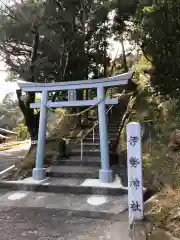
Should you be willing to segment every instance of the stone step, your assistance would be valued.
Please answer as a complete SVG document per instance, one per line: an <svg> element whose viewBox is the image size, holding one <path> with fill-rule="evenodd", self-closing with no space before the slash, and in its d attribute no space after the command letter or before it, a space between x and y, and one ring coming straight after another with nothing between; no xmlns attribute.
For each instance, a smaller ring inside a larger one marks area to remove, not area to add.
<svg viewBox="0 0 180 240"><path fill-rule="evenodd" d="M120 123L109 123L108 121L108 126L106 127L111 128L117 128L122 124ZM99 127L99 123L98 125L93 129L98 129ZM92 127L93 127L93 126L92 125Z"/></svg>
<svg viewBox="0 0 180 240"><path fill-rule="evenodd" d="M113 183L104 184L100 182L101 181L97 178L80 178L79 176L76 178L50 178L48 182L49 187L50 189L54 187L56 192L56 187L54 186L58 186L57 191L60 192L64 193L81 194L99 194L116 196L120 195L125 194L128 192L127 188L122 186L121 181L118 176Z"/></svg>
<svg viewBox="0 0 180 240"><path fill-rule="evenodd" d="M109 125L119 125L123 122L122 121L121 119L117 119L111 118L113 119L109 119L108 122Z"/></svg>
<svg viewBox="0 0 180 240"><path fill-rule="evenodd" d="M121 125L121 122L108 121L108 127L117 127ZM97 127L99 126L98 124Z"/></svg>
<svg viewBox="0 0 180 240"><path fill-rule="evenodd" d="M84 148L83 152L85 149L85 152L93 152L94 148L95 150L96 152L96 149L100 151L100 142L95 142L93 143L92 141L86 142L88 141L83 141L83 150ZM79 149L79 152L81 148L81 144L80 142L77 146L76 144L76 148L73 149L73 151L77 149ZM111 143L109 140L109 148Z"/></svg>
<svg viewBox="0 0 180 240"><path fill-rule="evenodd" d="M109 128L111 129L108 129L108 133L117 133L119 128L113 129Z"/></svg>
<svg viewBox="0 0 180 240"><path fill-rule="evenodd" d="M90 142L86 141L83 141L83 147L91 149L91 148L95 149L93 148L99 148L100 150L100 141L98 142L94 142L94 144L92 140L88 141ZM80 142L79 145L76 146L79 147L81 146ZM110 139L109 141L109 145L111 143Z"/></svg>
<svg viewBox="0 0 180 240"><path fill-rule="evenodd" d="M93 142L93 137L89 138L88 136L88 138L84 138L84 140L82 141L87 142ZM96 137L95 139L94 137L94 142L97 143L97 142L100 143L100 137ZM113 141L117 139L115 138L110 138L109 141Z"/></svg>
<svg viewBox="0 0 180 240"><path fill-rule="evenodd" d="M83 142L93 142L93 137L87 137L83 139ZM100 143L100 139L101 138L98 137L94 138L94 143Z"/></svg>
<svg viewBox="0 0 180 240"><path fill-rule="evenodd" d="M108 127L108 131L112 131L110 130L114 131L119 129L120 125L115 125L117 126L110 126Z"/></svg>
<svg viewBox="0 0 180 240"><path fill-rule="evenodd" d="M117 126L110 126L106 129L109 131L114 131L118 130L120 125L115 125ZM94 133L95 132L99 132L99 126L98 126L94 128ZM93 130L91 130L90 133L93 132Z"/></svg>
<svg viewBox="0 0 180 240"><path fill-rule="evenodd" d="M110 140L116 138L117 132L118 134L118 129L114 130L116 129L111 130L111 128L108 132L108 137L109 135ZM91 138L92 140L93 136L93 133L92 131L83 139L87 139ZM99 129L96 129L94 133L94 137L97 138L99 138ZM70 139L74 142L78 141L77 140L77 137L73 137L73 138L69 136L67 136L64 138Z"/></svg>
<svg viewBox="0 0 180 240"><path fill-rule="evenodd" d="M5 208L8 207L30 209L45 209L50 211L53 210L57 211L59 216L66 216L86 218L97 218L107 220L117 220L123 222L128 221L127 207L128 209L127 200L127 195L120 196L88 195L61 194L55 193L36 192L20 191L12 192L14 191L10 191L1 197L1 201L0 206Z"/></svg>
<svg viewBox="0 0 180 240"><path fill-rule="evenodd" d="M40 192L62 193L79 195L80 194L93 194L104 195L119 196L123 194L127 194L128 190L128 188L127 187L123 187L121 179L117 175L112 183L101 183L97 176L97 178L80 178L78 174L78 177L70 178L58 177L48 178L48 176L45 180L41 181L35 181L31 178L23 179L25 180L11 181L4 181L0 182L0 189L8 189L12 191L17 190L22 190Z"/></svg>
<svg viewBox="0 0 180 240"><path fill-rule="evenodd" d="M111 133L115 133L116 132L117 133L119 129L120 128L114 128L112 129L113 128L107 130L109 131L106 132ZM99 133L99 128L95 130L94 133L100 134ZM90 131L90 133L91 133L91 132ZM93 132L92 131L92 133L93 133Z"/></svg>
<svg viewBox="0 0 180 240"><path fill-rule="evenodd" d="M96 157L100 157L101 153L100 152L100 148L95 148L95 149L84 147L83 150L83 156L85 157L89 157L87 156L91 157L95 157L96 155ZM80 147L72 150L71 149L70 155L73 156L81 156L81 149Z"/></svg>
<svg viewBox="0 0 180 240"><path fill-rule="evenodd" d="M84 149L83 152L83 158L86 157L99 157L99 159L101 155L100 148L93 149L87 148L89 149ZM80 157L81 155L81 149L80 147L72 150L71 149L70 156L72 157L76 156ZM113 156L117 156L117 154L111 151L109 151L109 154Z"/></svg>
<svg viewBox="0 0 180 240"><path fill-rule="evenodd" d="M116 131L119 129L119 126L114 126L116 127L108 127L108 132L109 132L113 131L111 132ZM95 127L95 132L97 132L98 131L99 133L99 127L97 127L96 129ZM93 132L93 131L92 130L92 132Z"/></svg>
<svg viewBox="0 0 180 240"><path fill-rule="evenodd" d="M89 142L87 141L83 141L83 146L86 147L98 147L99 149L100 145L100 142L94 142L93 144L92 138ZM110 143L110 142L109 141L109 143ZM77 145L77 147L78 147L78 146Z"/></svg>
<svg viewBox="0 0 180 240"><path fill-rule="evenodd" d="M109 136L112 138L114 138L114 135L117 135L118 131L119 130L114 131L116 130L111 131L111 129L108 133L108 137ZM96 137L96 138L100 136L99 131L95 131L94 133L94 137ZM88 138L93 138L93 132L91 132L85 137Z"/></svg>
<svg viewBox="0 0 180 240"><path fill-rule="evenodd" d="M46 172L47 177L51 177L68 178L97 178L99 174L99 170L97 167L91 166L61 166L56 165L49 167Z"/></svg>
<svg viewBox="0 0 180 240"><path fill-rule="evenodd" d="M94 134L90 134L86 136L86 139L89 139L91 143L92 142L93 142L93 136L94 138L95 139L99 139L100 141L100 137L99 133L95 133L94 136L92 135ZM116 140L116 139L118 132L117 131L113 133L108 133L108 136L109 142ZM87 140L84 142L89 142Z"/></svg>
<svg viewBox="0 0 180 240"><path fill-rule="evenodd" d="M118 131L116 130L117 131L112 131L108 132L108 136L111 136L112 137L117 134ZM99 136L99 131L95 131L94 136L96 136L94 137ZM86 136L89 137L89 136L92 137L93 136L93 132L91 132Z"/></svg>
<svg viewBox="0 0 180 240"><path fill-rule="evenodd" d="M87 166L100 167L100 157L98 158L99 157L94 158L96 157L83 157L83 160L80 159L80 156L76 156L72 157L68 159L59 159L56 164L56 165L73 166Z"/></svg>

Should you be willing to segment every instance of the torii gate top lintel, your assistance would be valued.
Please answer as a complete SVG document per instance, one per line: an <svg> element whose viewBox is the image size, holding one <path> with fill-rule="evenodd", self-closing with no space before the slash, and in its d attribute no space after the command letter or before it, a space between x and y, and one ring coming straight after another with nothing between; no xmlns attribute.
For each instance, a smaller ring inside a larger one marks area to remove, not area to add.
<svg viewBox="0 0 180 240"><path fill-rule="evenodd" d="M94 88L98 88L99 86L104 87L109 87L121 85L126 85L128 82L132 77L134 73L135 72L130 71L130 72L118 75L111 77L99 79L86 80L78 81L59 82L49 83L39 83L35 82L35 83L32 82L18 81L18 84L21 89L26 92L42 92L42 90L52 91L67 90L86 89Z"/></svg>

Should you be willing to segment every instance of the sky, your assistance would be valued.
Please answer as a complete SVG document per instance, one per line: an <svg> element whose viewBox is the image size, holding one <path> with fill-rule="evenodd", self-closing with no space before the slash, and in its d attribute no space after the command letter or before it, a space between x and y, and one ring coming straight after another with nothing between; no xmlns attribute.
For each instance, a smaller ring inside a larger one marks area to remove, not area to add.
<svg viewBox="0 0 180 240"><path fill-rule="evenodd" d="M4 63L0 61L0 101L2 101L6 94L11 92L15 92L16 88L17 88L17 84L13 82L14 83L10 82L6 82L7 74L8 76L5 65Z"/></svg>

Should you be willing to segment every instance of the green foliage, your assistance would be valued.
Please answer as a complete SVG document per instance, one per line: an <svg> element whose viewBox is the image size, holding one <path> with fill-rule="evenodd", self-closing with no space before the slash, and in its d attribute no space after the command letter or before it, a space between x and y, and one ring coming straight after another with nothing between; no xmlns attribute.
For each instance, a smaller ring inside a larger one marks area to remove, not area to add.
<svg viewBox="0 0 180 240"><path fill-rule="evenodd" d="M1 112L0 121L0 127L3 128L7 128L11 130L12 129L18 125L22 120L22 116L23 117L18 105L17 101L15 99L14 93L11 92L11 93L6 94L6 95L0 104L0 114Z"/></svg>
<svg viewBox="0 0 180 240"><path fill-rule="evenodd" d="M122 34L124 31L126 27L126 21L130 20L133 14L135 14L137 7L138 1L131 0L127 1L123 0L114 0L112 4L112 5L115 10L114 25L114 29L118 34Z"/></svg>
<svg viewBox="0 0 180 240"><path fill-rule="evenodd" d="M8 75L6 79L7 82L15 82L16 81L18 77L17 73L10 71L9 70Z"/></svg>
<svg viewBox="0 0 180 240"><path fill-rule="evenodd" d="M136 24L136 39L138 43L141 43L142 50L147 57L151 57L153 65L155 69L154 74L152 77L152 83L155 88L163 94L169 94L172 96L179 96L180 90L180 67L179 69L180 61L180 1L176 0L167 0L163 1L157 1L157 3L153 5L153 7L144 8L141 4L137 13Z"/></svg>
<svg viewBox="0 0 180 240"><path fill-rule="evenodd" d="M4 8L0 15L0 28L1 32L0 37L0 50L10 70L17 74L22 78L32 81L32 73L37 82L46 82L83 79L87 79L90 77L98 78L107 75L107 70L110 60L107 53L108 43L108 38L112 37L112 33L120 34L124 31L125 25L125 20L128 20L135 10L136 6L133 0L129 1L119 0L115 0L111 1L107 0L100 1L90 0L65 0L51 1L53 0L41 1L30 0L20 4L12 5L12 7ZM117 30L113 31L108 21L108 14L112 11L116 11L116 14L113 28ZM32 60L34 50L36 50L36 57ZM10 75L9 79L12 79Z"/></svg>
<svg viewBox="0 0 180 240"><path fill-rule="evenodd" d="M27 127L22 123L18 125L14 130L18 135L18 140L25 140L29 139L29 135Z"/></svg>
<svg viewBox="0 0 180 240"><path fill-rule="evenodd" d="M108 10L108 1L80 0L74 0L68 1L64 0L58 1L52 1L26 1L25 3L16 5L5 11L1 12L0 18L1 22L0 27L1 31L0 38L1 53L5 58L6 62L11 70L27 80L31 80L32 68L34 78L39 82L46 82L83 79L87 79L90 75L97 77L102 76L102 68L106 60L108 66L109 58L104 54L104 50L110 31L107 21ZM32 64L32 54L34 50L34 40L36 44L37 55Z"/></svg>

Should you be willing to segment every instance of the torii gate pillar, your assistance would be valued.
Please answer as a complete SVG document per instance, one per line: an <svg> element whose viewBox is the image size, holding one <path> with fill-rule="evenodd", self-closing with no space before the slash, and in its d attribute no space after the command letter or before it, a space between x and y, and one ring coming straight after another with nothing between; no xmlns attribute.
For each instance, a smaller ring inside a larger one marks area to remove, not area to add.
<svg viewBox="0 0 180 240"><path fill-rule="evenodd" d="M41 180L45 179L46 173L44 166L45 149L46 139L47 120L47 107L46 107L48 99L48 93L47 91L43 91L42 94L42 101L40 109L40 115L39 126L38 141L36 155L36 164L34 169L33 170L33 179L36 180Z"/></svg>
<svg viewBox="0 0 180 240"><path fill-rule="evenodd" d="M105 183L109 183L113 181L113 176L111 168L110 170L109 154L108 135L107 124L107 120L105 104L104 88L105 87L101 86L97 88L97 96L99 101L100 99L100 103L98 105L99 126L100 141L101 159L101 168L99 172L99 178L101 182Z"/></svg>

